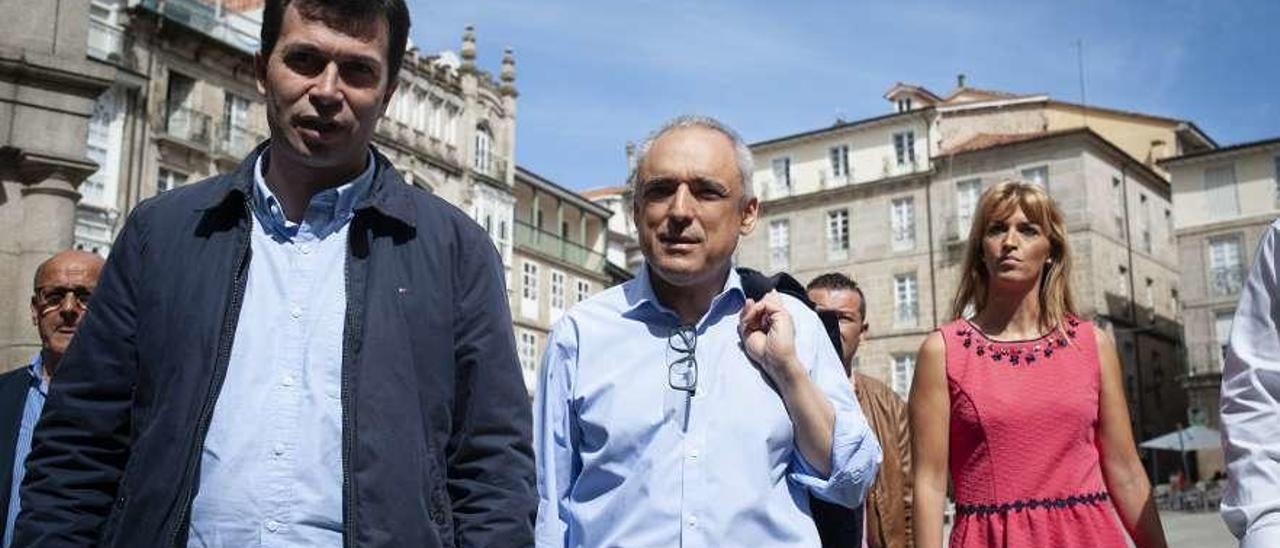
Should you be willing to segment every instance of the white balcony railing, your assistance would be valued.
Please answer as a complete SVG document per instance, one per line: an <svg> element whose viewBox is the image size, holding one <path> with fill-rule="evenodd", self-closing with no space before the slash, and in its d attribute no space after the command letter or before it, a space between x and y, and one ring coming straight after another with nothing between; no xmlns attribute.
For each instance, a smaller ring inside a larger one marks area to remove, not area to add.
<svg viewBox="0 0 1280 548"><path fill-rule="evenodd" d="M198 0L142 0L137 4L143 8L203 33L245 53L254 53L259 50L261 23L254 19L236 11L224 8L220 9L215 3Z"/></svg>
<svg viewBox="0 0 1280 548"><path fill-rule="evenodd" d="M819 172L819 185L820 189L825 189L842 187L851 184L853 180L852 175L848 172L836 175L829 175L827 169L821 169Z"/></svg>
<svg viewBox="0 0 1280 548"><path fill-rule="evenodd" d="M130 38L123 29L115 27L105 22L91 17L89 21L87 40L87 55L99 60L127 67L133 68L132 57L129 50Z"/></svg>
<svg viewBox="0 0 1280 548"><path fill-rule="evenodd" d="M239 159L247 155L255 147L267 137L261 134L237 125L220 125L218 129L218 139L213 143L216 152L232 158Z"/></svg>
<svg viewBox="0 0 1280 548"><path fill-rule="evenodd" d="M169 136L197 145L209 146L211 138L211 116L186 107L171 107L165 122L165 133Z"/></svg>

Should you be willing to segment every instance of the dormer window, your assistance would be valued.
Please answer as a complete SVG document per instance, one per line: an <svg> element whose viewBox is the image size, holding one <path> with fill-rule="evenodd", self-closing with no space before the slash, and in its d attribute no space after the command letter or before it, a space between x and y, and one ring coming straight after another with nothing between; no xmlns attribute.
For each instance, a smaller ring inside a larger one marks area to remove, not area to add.
<svg viewBox="0 0 1280 548"><path fill-rule="evenodd" d="M912 112L918 109L927 108L942 102L942 99L927 89L916 85L899 82L890 87L882 97L891 103L895 113L903 113Z"/></svg>

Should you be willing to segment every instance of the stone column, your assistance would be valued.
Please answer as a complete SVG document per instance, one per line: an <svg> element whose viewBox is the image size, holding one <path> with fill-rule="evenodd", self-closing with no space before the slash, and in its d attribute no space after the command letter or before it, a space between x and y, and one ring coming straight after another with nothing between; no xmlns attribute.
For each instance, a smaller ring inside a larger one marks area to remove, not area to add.
<svg viewBox="0 0 1280 548"><path fill-rule="evenodd" d="M30 319L29 302L33 292L33 278L37 267L51 255L72 247L76 204L81 196L76 189L98 166L86 160L74 160L31 154L9 154L0 156L6 167L17 166L7 170L5 189L14 189L16 200L0 211L6 220L20 219L18 229L0 234L0 240L5 242L0 251L6 265L0 273L8 282L0 294L0 302L6 303L0 313L0 326L8 327L0 341L4 369L22 364L39 349L39 337Z"/></svg>
<svg viewBox="0 0 1280 548"><path fill-rule="evenodd" d="M114 70L86 59L89 2L70 0L6 0L7 12L23 14L19 17L0 18L0 183L0 329L0 371L23 365L40 345L28 311L34 274L37 265L53 253L71 247L79 184L98 167L85 158L86 133L95 98L110 86Z"/></svg>

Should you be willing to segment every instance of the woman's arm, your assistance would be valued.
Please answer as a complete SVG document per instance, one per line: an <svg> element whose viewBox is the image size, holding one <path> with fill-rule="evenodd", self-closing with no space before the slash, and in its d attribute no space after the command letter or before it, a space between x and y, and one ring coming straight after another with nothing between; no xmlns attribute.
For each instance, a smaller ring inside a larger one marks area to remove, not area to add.
<svg viewBox="0 0 1280 548"><path fill-rule="evenodd" d="M935 331L925 340L919 352L908 405L911 426L914 487L912 506L914 544L916 548L942 548L943 518L947 487L947 463L950 417L949 398L945 364L945 345L941 334Z"/></svg>
<svg viewBox="0 0 1280 548"><path fill-rule="evenodd" d="M1095 327L1101 370L1099 443L1102 469L1109 494L1125 527L1138 548L1162 548L1167 546L1145 471L1138 455L1129 420L1129 415L1123 387L1121 368L1114 342L1109 334Z"/></svg>

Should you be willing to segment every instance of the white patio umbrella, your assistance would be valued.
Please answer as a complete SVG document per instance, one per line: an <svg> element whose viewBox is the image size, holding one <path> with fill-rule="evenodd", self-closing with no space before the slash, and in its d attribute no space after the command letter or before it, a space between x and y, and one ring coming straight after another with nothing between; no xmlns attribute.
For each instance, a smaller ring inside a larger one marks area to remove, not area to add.
<svg viewBox="0 0 1280 548"><path fill-rule="evenodd" d="M1141 443L1139 447L1146 449L1167 450L1183 452L1221 448L1221 434L1217 431L1203 426L1195 425L1159 436Z"/></svg>

